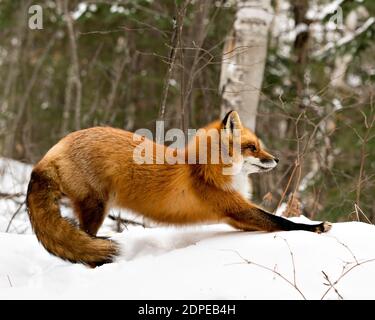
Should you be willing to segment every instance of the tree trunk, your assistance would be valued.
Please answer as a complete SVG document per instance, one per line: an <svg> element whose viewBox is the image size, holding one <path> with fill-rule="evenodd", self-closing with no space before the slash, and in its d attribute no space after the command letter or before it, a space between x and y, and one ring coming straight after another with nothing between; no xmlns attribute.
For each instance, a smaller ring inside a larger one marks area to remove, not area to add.
<svg viewBox="0 0 375 320"><path fill-rule="evenodd" d="M224 47L220 84L220 90L222 93L222 100L221 111L223 115L230 110L237 110L244 125L250 129L255 130L257 110L267 54L268 33L272 19L272 8L269 0L238 0L235 20L232 31L227 38Z"/></svg>

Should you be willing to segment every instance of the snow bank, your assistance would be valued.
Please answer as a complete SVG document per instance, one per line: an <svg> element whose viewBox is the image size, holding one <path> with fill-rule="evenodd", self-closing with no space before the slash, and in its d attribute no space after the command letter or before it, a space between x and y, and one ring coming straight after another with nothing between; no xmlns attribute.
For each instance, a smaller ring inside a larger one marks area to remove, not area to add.
<svg viewBox="0 0 375 320"><path fill-rule="evenodd" d="M335 285L338 295L333 289L328 292L324 299L338 299L339 295L345 299L375 299L375 262L367 260L375 258L375 227L364 223L336 223L328 234L315 234L303 231L268 233L244 232L236 231L225 225L215 225L181 229L169 228L151 228L133 227L114 237L122 243L123 253L117 262L93 269L80 265L70 264L48 254L33 235L20 235L0 233L0 299L141 299L304 299L321 299L329 287L322 271L333 283L350 268L355 267L340 279ZM306 220L301 217L293 220Z"/></svg>
<svg viewBox="0 0 375 320"><path fill-rule="evenodd" d="M0 193L4 195L0 200L0 232L4 232L7 231L17 233L32 233L26 212L26 209L24 204L27 187L31 172L32 166L10 159L4 158L0 158ZM15 213L17 213L12 221L12 224L8 227L10 221Z"/></svg>

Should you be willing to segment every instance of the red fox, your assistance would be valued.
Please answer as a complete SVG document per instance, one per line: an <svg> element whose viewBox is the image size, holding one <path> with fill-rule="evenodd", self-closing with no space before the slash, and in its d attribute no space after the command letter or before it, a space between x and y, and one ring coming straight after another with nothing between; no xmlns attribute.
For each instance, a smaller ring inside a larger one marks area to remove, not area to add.
<svg viewBox="0 0 375 320"><path fill-rule="evenodd" d="M249 173L269 171L275 167L279 160L262 149L258 139L253 132L243 127L236 111L230 111L222 121L217 121L204 128L226 133L232 138L234 129L239 130L241 141L241 171L232 176L223 174L223 167L229 165L224 163L166 164L134 164L133 153L139 143L134 141L134 133L108 127L95 127L74 132L66 136L53 146L33 169L27 192L27 204L30 221L38 239L49 252L61 258L75 263L79 262L93 267L112 262L120 250L119 245L109 239L95 236L109 209L114 206L131 210L157 222L177 225L224 222L238 229L249 231L305 230L319 233L328 231L332 226L328 222L312 225L297 223L271 214L249 201L248 196L249 189L248 178ZM79 228L60 215L59 200L63 197L69 198L79 222ZM220 149L222 145L213 145L216 141L210 140L211 147ZM186 147L186 152L192 146L190 142ZM149 144L156 146L150 139Z"/></svg>

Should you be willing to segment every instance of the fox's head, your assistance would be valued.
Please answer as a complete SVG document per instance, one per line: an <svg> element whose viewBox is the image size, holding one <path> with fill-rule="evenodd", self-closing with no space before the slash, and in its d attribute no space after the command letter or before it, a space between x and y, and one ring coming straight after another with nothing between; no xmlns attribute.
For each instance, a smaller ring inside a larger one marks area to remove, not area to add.
<svg viewBox="0 0 375 320"><path fill-rule="evenodd" d="M232 147L237 131L239 138L241 156L235 161L234 165L240 166L241 173L247 174L270 171L275 167L280 160L264 150L262 144L254 133L250 129L243 127L239 116L236 111L231 111L226 114L221 123L221 129L224 129L228 135L230 144Z"/></svg>

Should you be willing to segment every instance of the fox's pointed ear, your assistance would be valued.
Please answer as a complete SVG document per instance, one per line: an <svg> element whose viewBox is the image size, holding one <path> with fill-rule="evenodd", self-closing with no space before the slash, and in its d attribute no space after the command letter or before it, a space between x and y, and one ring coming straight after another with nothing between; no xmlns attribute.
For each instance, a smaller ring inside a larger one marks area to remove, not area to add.
<svg viewBox="0 0 375 320"><path fill-rule="evenodd" d="M225 116L222 121L223 128L227 130L232 133L234 129L242 129L242 124L239 116L237 112L233 110L230 110Z"/></svg>

